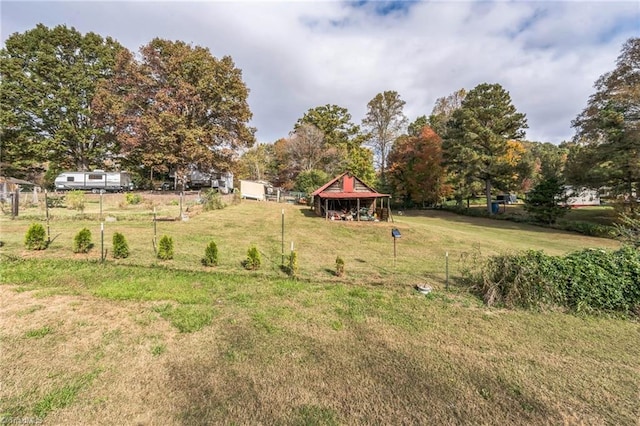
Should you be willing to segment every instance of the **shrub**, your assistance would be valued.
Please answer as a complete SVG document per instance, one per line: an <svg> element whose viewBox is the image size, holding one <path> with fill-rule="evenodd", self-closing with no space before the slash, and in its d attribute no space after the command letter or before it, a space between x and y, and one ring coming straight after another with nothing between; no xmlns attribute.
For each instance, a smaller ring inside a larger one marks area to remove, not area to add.
<svg viewBox="0 0 640 426"><path fill-rule="evenodd" d="M167 235L163 235L159 242L158 248L157 257L162 260L168 260L173 259L174 249L173 243L173 239Z"/></svg>
<svg viewBox="0 0 640 426"><path fill-rule="evenodd" d="M640 251L628 246L613 252L590 249L573 252L564 257L550 256L538 251L529 251L517 254L496 256L489 258L478 273L472 277L473 286L482 296L488 305L501 305L509 307L538 308L548 306L561 306L577 311L611 311L640 314Z"/></svg>
<svg viewBox="0 0 640 426"><path fill-rule="evenodd" d="M29 250L45 250L48 246L48 242L46 238L46 234L44 226L38 223L33 223L29 227L25 236L25 247Z"/></svg>
<svg viewBox="0 0 640 426"><path fill-rule="evenodd" d="M336 259L335 263L336 265L336 276L341 277L344 275L345 264L343 259L339 256L337 256Z"/></svg>
<svg viewBox="0 0 640 426"><path fill-rule="evenodd" d="M203 211L206 211L224 209L225 205L219 193L216 189L210 189L202 194L202 199Z"/></svg>
<svg viewBox="0 0 640 426"><path fill-rule="evenodd" d="M211 241L205 250L205 254L201 261L204 266L216 266L218 263L218 251L216 243L213 241Z"/></svg>
<svg viewBox="0 0 640 426"><path fill-rule="evenodd" d="M298 258L297 253L296 251L292 251L289 257L289 262L287 271L288 275L294 278L298 275Z"/></svg>
<svg viewBox="0 0 640 426"><path fill-rule="evenodd" d="M142 201L142 197L138 194L129 192L125 194L125 203L131 205L136 205L141 203Z"/></svg>
<svg viewBox="0 0 640 426"><path fill-rule="evenodd" d="M75 253L87 253L93 246L91 239L92 238L90 230L87 228L83 228L76 234L74 238L73 251Z"/></svg>
<svg viewBox="0 0 640 426"><path fill-rule="evenodd" d="M261 258L260 254L258 250L255 246L251 246L247 252L247 257L242 263L244 268L250 270L256 270L260 268L261 264Z"/></svg>
<svg viewBox="0 0 640 426"><path fill-rule="evenodd" d="M125 238L123 234L117 232L113 234L113 258L127 258L129 255L129 250L128 245Z"/></svg>
<svg viewBox="0 0 640 426"><path fill-rule="evenodd" d="M83 212L85 208L85 195L83 191L78 190L68 191L66 198L66 203L69 209L73 209L78 211Z"/></svg>

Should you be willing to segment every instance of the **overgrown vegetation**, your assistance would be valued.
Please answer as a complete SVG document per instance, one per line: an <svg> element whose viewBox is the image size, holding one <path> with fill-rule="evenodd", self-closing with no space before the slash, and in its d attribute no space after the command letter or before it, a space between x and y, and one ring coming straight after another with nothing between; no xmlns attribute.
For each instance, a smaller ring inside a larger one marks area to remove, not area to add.
<svg viewBox="0 0 640 426"><path fill-rule="evenodd" d="M211 241L206 248L204 256L201 260L201 263L205 266L217 266L218 262L218 249L216 243L213 241Z"/></svg>
<svg viewBox="0 0 640 426"><path fill-rule="evenodd" d="M66 196L66 200L67 208L71 209L76 210L82 213L85 208L86 200L84 192L79 190L73 190L68 192Z"/></svg>
<svg viewBox="0 0 640 426"><path fill-rule="evenodd" d="M130 192L129 192L125 194L125 200L126 204L131 205L136 205L141 203L143 199L141 195L136 193Z"/></svg>
<svg viewBox="0 0 640 426"><path fill-rule="evenodd" d="M82 229L75 235L73 243L73 253L88 253L93 246L92 239L91 231L86 227Z"/></svg>
<svg viewBox="0 0 640 426"><path fill-rule="evenodd" d="M45 229L43 225L38 223L31 224L26 233L24 242L26 249L31 250L43 250L47 248L48 244L46 233Z"/></svg>
<svg viewBox="0 0 640 426"><path fill-rule="evenodd" d="M174 245L173 238L166 235L163 235L160 239L158 245L157 258L163 260L169 260L173 259L174 253Z"/></svg>
<svg viewBox="0 0 640 426"><path fill-rule="evenodd" d="M563 257L547 255L540 251L527 251L522 253L501 255L490 257L477 273L468 275L467 279L482 296L486 304L510 307L535 308L564 307L579 312L615 312L640 314L640 251L630 247L624 247L616 251L589 249L573 252Z"/></svg>
<svg viewBox="0 0 640 426"><path fill-rule="evenodd" d="M208 190L202 194L202 199L203 211L219 210L225 208L225 203L224 203L220 194L217 189L211 189Z"/></svg>
<svg viewBox="0 0 640 426"><path fill-rule="evenodd" d="M247 258L242 262L243 268L250 270L256 270L260 268L261 264L261 256L256 246L251 246L247 252Z"/></svg>
<svg viewBox="0 0 640 426"><path fill-rule="evenodd" d="M113 257L117 259L123 258L127 258L129 255L129 249L128 244L123 234L118 232L114 232L112 240L113 246Z"/></svg>
<svg viewBox="0 0 640 426"><path fill-rule="evenodd" d="M622 241L636 248L640 249L640 209L629 213L624 213L620 216L619 223L615 224L618 235Z"/></svg>

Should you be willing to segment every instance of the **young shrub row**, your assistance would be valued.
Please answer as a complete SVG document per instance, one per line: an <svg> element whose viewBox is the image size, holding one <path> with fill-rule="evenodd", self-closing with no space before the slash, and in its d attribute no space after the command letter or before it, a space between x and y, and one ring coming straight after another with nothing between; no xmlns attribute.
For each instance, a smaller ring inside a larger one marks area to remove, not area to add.
<svg viewBox="0 0 640 426"><path fill-rule="evenodd" d="M496 305L509 307L536 308L556 306L565 307L575 311L593 311L633 313L640 315L640 251L628 246L615 251L588 249L574 252L562 257L546 255L539 251L528 251L517 254L495 256L488 259L479 273L469 277L475 290L480 294L488 305Z"/></svg>

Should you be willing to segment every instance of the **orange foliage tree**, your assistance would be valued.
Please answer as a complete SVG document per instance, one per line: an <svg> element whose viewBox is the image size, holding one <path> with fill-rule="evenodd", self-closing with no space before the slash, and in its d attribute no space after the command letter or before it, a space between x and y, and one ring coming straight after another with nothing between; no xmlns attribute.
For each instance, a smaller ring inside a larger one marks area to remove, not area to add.
<svg viewBox="0 0 640 426"><path fill-rule="evenodd" d="M394 197L401 199L406 207L417 205L425 206L437 204L442 198L451 194L452 188L446 182L446 172L442 162L442 140L429 126L425 126L418 136L402 136L395 141L388 158L389 167L388 174L389 181Z"/></svg>

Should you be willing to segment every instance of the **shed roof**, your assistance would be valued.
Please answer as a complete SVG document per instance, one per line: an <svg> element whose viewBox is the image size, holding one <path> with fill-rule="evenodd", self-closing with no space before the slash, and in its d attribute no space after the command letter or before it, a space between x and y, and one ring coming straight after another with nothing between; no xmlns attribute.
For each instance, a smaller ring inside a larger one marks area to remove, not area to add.
<svg viewBox="0 0 640 426"><path fill-rule="evenodd" d="M389 197L389 194L383 194L376 191L361 180L347 171L331 180L324 185L313 192L312 195L322 198L337 199L375 198L382 197ZM348 180L348 185L343 181L346 179Z"/></svg>

